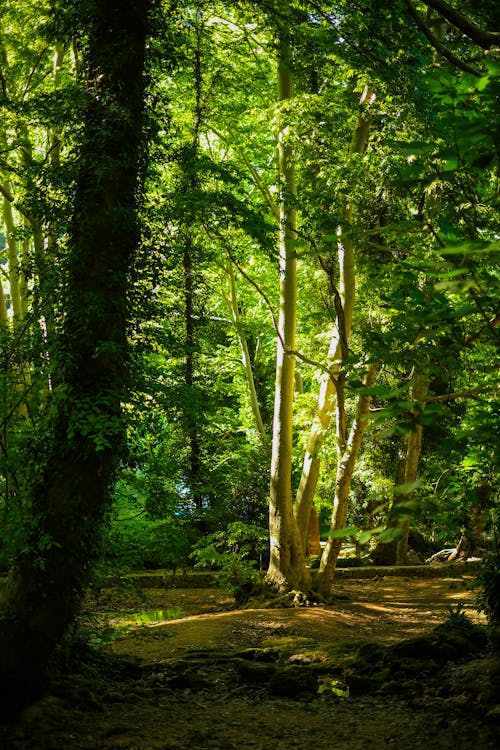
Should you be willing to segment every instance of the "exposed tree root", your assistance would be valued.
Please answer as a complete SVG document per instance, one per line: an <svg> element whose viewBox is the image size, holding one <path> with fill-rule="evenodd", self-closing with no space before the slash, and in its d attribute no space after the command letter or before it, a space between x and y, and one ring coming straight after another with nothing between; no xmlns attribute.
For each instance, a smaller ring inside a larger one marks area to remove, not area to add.
<svg viewBox="0 0 500 750"><path fill-rule="evenodd" d="M251 592L244 603L245 608L260 608L265 609L309 607L329 603L326 599L316 592L311 589L293 589L283 592L276 591L269 587L264 587ZM238 601L240 607L243 603L240 597Z"/></svg>

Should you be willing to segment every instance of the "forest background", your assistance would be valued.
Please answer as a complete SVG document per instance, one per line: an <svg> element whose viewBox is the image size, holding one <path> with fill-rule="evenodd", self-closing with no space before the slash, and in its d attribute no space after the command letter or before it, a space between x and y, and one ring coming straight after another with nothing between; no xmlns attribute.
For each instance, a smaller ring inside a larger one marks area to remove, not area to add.
<svg viewBox="0 0 500 750"><path fill-rule="evenodd" d="M463 3L459 11L445 2L355 2L116 3L109 0L64 4L3 1L0 25L0 189L3 215L0 300L1 520L0 562L10 578L3 590L2 675L15 701L25 689L16 676L29 651L35 691L53 648L70 625L96 562L121 568L182 567L197 562L222 567L237 587L258 577L259 562L271 589L329 593L342 539L379 551L386 562L407 562L410 524L431 547L457 547L464 556L494 546L498 529L498 97L498 10L495 2ZM308 527L314 506L325 542L313 584L308 564Z"/></svg>

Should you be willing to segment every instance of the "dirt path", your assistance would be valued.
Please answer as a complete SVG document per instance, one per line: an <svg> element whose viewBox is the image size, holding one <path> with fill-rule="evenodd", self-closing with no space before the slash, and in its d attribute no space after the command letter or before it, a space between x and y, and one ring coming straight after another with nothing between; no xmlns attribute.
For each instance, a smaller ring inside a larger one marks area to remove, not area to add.
<svg viewBox="0 0 500 750"><path fill-rule="evenodd" d="M284 638L305 638L326 644L353 641L375 641L386 645L427 632L445 619L450 609L462 608L476 622L483 620L473 607L473 579L469 576L424 579L391 577L350 579L338 581L335 589L338 599L333 606L290 609L260 610L253 609L222 611L233 604L229 593L215 589L146 589L140 608L146 610L173 611L179 606L185 615L162 621L160 617L143 627L139 625L126 636L116 641L113 646L115 653L137 656L149 662L158 661L178 655L187 649L199 646L223 646L229 648L240 648L265 645ZM126 615L112 618L112 623L118 626L128 620ZM170 638L159 639L159 633L170 634ZM200 607L206 610L198 615Z"/></svg>
<svg viewBox="0 0 500 750"><path fill-rule="evenodd" d="M389 578L340 580L336 587L338 599L333 606L280 610L232 610L229 593L211 589L151 589L141 592L106 591L86 614L109 622L107 633L128 629L104 648L107 654L141 658L140 669L109 662L95 663L82 654L82 668L69 677L54 678L49 695L26 711L19 725L0 736L0 750L228 750L332 750L381 750L390 747L417 750L497 750L500 745L500 708L492 697L500 686L500 665L483 651L465 661L441 662L438 650L429 661L419 662L418 649L426 650L430 644L414 640L413 652L396 653L398 641L425 636L450 613L464 611L478 622L480 618L473 608L472 578L467 577L420 579ZM146 623L132 622L140 610Z"/></svg>

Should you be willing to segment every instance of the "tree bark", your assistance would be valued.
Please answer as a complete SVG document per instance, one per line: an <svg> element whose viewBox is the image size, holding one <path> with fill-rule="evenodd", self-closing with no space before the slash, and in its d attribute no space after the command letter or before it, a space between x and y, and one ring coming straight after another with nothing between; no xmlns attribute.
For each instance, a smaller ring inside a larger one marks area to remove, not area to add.
<svg viewBox="0 0 500 750"><path fill-rule="evenodd" d="M264 446L268 445L268 440L264 424L262 419L260 407L257 394L248 344L244 332L239 311L236 284L233 266L231 259L228 264L227 273L229 279L230 289L230 296L227 300L236 328L240 345L243 363L250 401L256 429L261 443Z"/></svg>
<svg viewBox="0 0 500 750"><path fill-rule="evenodd" d="M414 430L408 434L406 444L405 485L412 485L416 480L418 475L418 471L422 442L423 429L422 424L416 421ZM410 398L419 402L419 408L424 409L428 390L428 372L422 372L415 375L414 382L410 390ZM398 540L396 562L399 565L404 565L408 563L408 540L410 525L410 517L403 519L400 523L400 527L402 534L401 538ZM411 496L411 492L407 492L402 499L403 502Z"/></svg>
<svg viewBox="0 0 500 750"><path fill-rule="evenodd" d="M20 552L2 596L0 628L0 683L4 697L3 708L25 704L40 690L51 653L71 624L84 592L99 541L99 534L109 502L109 488L123 435L123 421L120 404L126 396L126 294L129 268L138 239L136 208L144 99L144 59L150 1L120 2L116 0L95 0L85 5L85 28L89 32L87 94L84 134L81 147L64 303L65 318L53 352L61 380L53 395L52 419L41 442L33 448L33 465L38 467L26 481L32 513L27 549Z"/></svg>
<svg viewBox="0 0 500 750"><path fill-rule="evenodd" d="M339 442L334 502L330 526L330 534L323 552L315 584L316 590L323 596L327 597L330 593L338 557L342 544L342 538L333 536L335 531L345 528L347 516L350 485L352 476L361 445L364 432L368 422L368 416L371 399L371 395L361 395L358 400L357 410L347 440L344 426L339 429ZM374 363L370 367L365 380L365 387L373 384L379 368L378 364ZM343 425L344 421L343 398L340 393L337 406L337 418Z"/></svg>
<svg viewBox="0 0 500 750"><path fill-rule="evenodd" d="M320 470L320 453L325 436L335 410L336 396L335 385L331 377L324 375L321 381L316 414L309 434L300 481L295 500L295 511L304 550L306 546L309 519ZM355 295L355 277L354 244L350 236L345 236L338 244L339 288L343 320L337 318L333 332L327 358L334 372L339 370L342 353L342 339L348 340L351 329ZM366 109L359 116L348 155L364 152L367 146L370 124L370 118L367 109L374 99L374 94L371 88L366 86L359 103ZM348 205L345 209L345 221L350 222L352 218L352 206Z"/></svg>
<svg viewBox="0 0 500 750"><path fill-rule="evenodd" d="M185 354L184 377L186 391L189 401L185 404L184 413L189 446L189 472L188 485L197 508L201 508L203 504L203 495L201 491L201 452L198 422L198 400L195 390L195 359L196 337L194 307L195 297L193 273L193 264L194 246L189 229L185 237L185 246L183 255L185 337Z"/></svg>
<svg viewBox="0 0 500 750"><path fill-rule="evenodd" d="M308 584L309 577L305 565L305 556L293 510L291 479L294 385L294 357L289 352L295 350L297 280L296 257L296 216L295 201L296 191L293 149L286 124L282 124L278 136L278 162L280 182L280 312L278 330L274 412L271 469L269 522L270 536L270 561L266 579L272 588L281 591L303 587ZM292 72L292 57L288 28L280 30L278 68L279 102L290 100L293 95Z"/></svg>
<svg viewBox="0 0 500 750"><path fill-rule="evenodd" d="M21 271L17 248L17 243L15 235L15 226L11 203L4 197L3 204L3 217L7 246L9 286L14 326L23 320L23 307L21 299Z"/></svg>

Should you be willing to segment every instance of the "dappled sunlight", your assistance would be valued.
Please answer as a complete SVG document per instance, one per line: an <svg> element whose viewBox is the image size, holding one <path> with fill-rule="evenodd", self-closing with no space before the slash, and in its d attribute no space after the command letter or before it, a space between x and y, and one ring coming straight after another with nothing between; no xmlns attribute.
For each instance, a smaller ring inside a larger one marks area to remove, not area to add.
<svg viewBox="0 0 500 750"><path fill-rule="evenodd" d="M122 627L127 622L127 632L116 639L111 647L116 653L133 654L147 661L157 658L168 658L196 647L240 649L247 647L264 646L268 648L283 647L287 644L314 643L320 648L330 649L336 644L372 641L388 645L408 637L425 634L459 608L475 622L484 622L484 618L473 608L474 593L471 578L449 579L425 579L388 577L377 579L356 579L344 580L335 585L334 594L339 597L331 604L306 607L274 609L234 609L234 599L226 592L215 589L209 590L161 589L145 590L142 605L135 613L111 618L115 627Z"/></svg>

